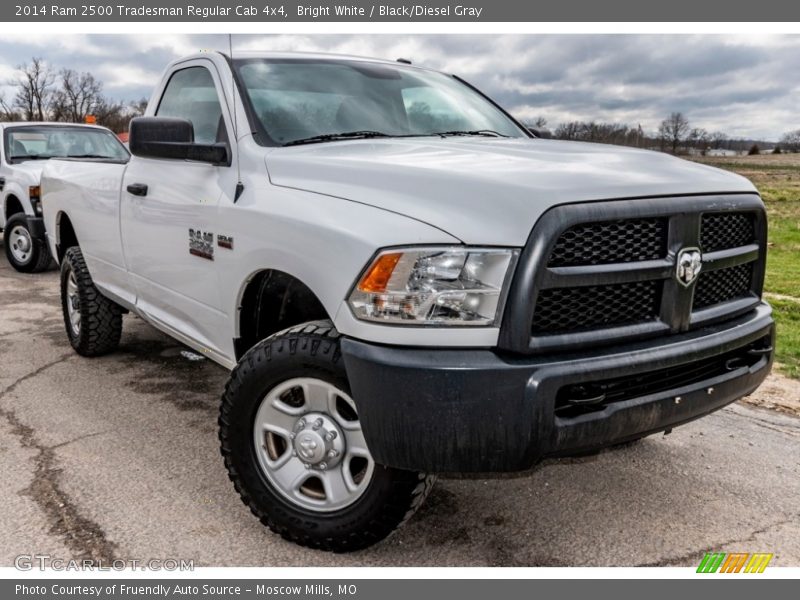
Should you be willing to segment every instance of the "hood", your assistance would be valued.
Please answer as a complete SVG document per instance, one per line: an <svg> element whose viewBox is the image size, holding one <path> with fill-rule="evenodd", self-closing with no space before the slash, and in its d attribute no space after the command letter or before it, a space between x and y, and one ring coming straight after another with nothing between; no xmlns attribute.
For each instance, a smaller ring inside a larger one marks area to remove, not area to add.
<svg viewBox="0 0 800 600"><path fill-rule="evenodd" d="M489 138L408 138L346 141L275 149L266 158L270 180L274 184L352 200L408 216L440 228L468 244L505 245L522 246L538 218L548 209L559 204L589 201L669 195L754 192L755 188L747 179L731 173L661 153L609 145L537 139L513 140Z"/></svg>
<svg viewBox="0 0 800 600"><path fill-rule="evenodd" d="M13 179L17 180L20 185L39 185L42 172L47 161L45 160L30 160L6 166L7 171Z"/></svg>

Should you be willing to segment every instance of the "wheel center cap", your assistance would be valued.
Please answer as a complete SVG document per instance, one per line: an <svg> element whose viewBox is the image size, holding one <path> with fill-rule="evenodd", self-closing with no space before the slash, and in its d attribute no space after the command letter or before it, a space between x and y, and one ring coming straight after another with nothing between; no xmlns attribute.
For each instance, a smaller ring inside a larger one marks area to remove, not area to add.
<svg viewBox="0 0 800 600"><path fill-rule="evenodd" d="M345 447L344 438L335 422L329 417L321 413L308 413L296 422L293 433L293 449L299 459L308 466L324 470L333 467L341 460Z"/></svg>
<svg viewBox="0 0 800 600"><path fill-rule="evenodd" d="M303 459L309 462L314 463L321 461L325 453L325 443L321 436L314 432L303 431L296 439L295 446L299 456Z"/></svg>
<svg viewBox="0 0 800 600"><path fill-rule="evenodd" d="M29 249L30 245L28 240L24 237L19 237L16 244L19 251L23 252L27 252Z"/></svg>

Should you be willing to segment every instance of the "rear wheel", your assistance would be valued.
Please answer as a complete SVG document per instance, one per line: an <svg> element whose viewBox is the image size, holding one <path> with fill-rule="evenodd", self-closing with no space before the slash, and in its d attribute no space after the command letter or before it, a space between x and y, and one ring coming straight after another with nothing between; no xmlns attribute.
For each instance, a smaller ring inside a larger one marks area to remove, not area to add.
<svg viewBox="0 0 800 600"><path fill-rule="evenodd" d="M51 255L45 240L36 238L31 234L25 213L19 213L12 216L6 224L4 232L4 243L6 256L9 262L15 270L25 273L32 273L44 271L51 263Z"/></svg>
<svg viewBox="0 0 800 600"><path fill-rule="evenodd" d="M101 294L94 284L79 247L71 247L66 251L61 266L61 295L64 320L67 334L72 347L80 354L88 357L99 356L113 351L118 347L121 337L123 308Z"/></svg>
<svg viewBox="0 0 800 600"><path fill-rule="evenodd" d="M369 546L383 539L413 514L432 488L434 478L425 474L388 468L375 463L366 444L354 402L351 397L339 347L339 335L329 321L318 321L292 328L264 340L247 353L233 372L223 397L219 423L222 453L231 478L243 501L262 522L284 538L304 546L336 552L352 551Z"/></svg>

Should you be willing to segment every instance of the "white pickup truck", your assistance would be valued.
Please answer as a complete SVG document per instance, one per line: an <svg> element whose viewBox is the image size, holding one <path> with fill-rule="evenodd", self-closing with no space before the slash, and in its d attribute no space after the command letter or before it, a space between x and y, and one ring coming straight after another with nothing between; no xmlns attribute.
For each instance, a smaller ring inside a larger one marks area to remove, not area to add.
<svg viewBox="0 0 800 600"><path fill-rule="evenodd" d="M762 200L747 179L655 152L609 146L537 139L490 99L457 77L397 62L335 56L273 53L231 57L210 52L179 60L168 67L144 115L130 123L131 161L49 161L42 178L43 207L50 248L61 264L62 303L68 339L79 354L93 356L113 351L120 340L123 313L129 311L233 371L220 403L219 432L225 465L240 497L263 523L293 542L330 551L353 551L383 539L420 505L438 473L525 471L545 457L574 455L644 437L698 418L754 391L771 369L774 329L770 308L762 300L767 226Z"/></svg>
<svg viewBox="0 0 800 600"><path fill-rule="evenodd" d="M46 160L53 157L102 157L126 160L129 156L124 147L112 132L105 128L96 126L37 122L0 122L0 136L2 140L0 147L0 231L4 231L4 247L8 261L17 271L29 273L43 271L51 264L52 260L45 238L40 199L40 176Z"/></svg>

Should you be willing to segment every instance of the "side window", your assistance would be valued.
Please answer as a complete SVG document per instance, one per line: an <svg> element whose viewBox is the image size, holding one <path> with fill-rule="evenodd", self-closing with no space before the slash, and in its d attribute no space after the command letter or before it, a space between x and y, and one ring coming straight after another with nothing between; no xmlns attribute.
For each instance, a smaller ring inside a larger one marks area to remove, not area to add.
<svg viewBox="0 0 800 600"><path fill-rule="evenodd" d="M181 118L189 121L193 124L196 143L212 143L226 141L227 135L217 92L211 73L204 67L190 67L173 73L163 94L156 113L157 116Z"/></svg>

